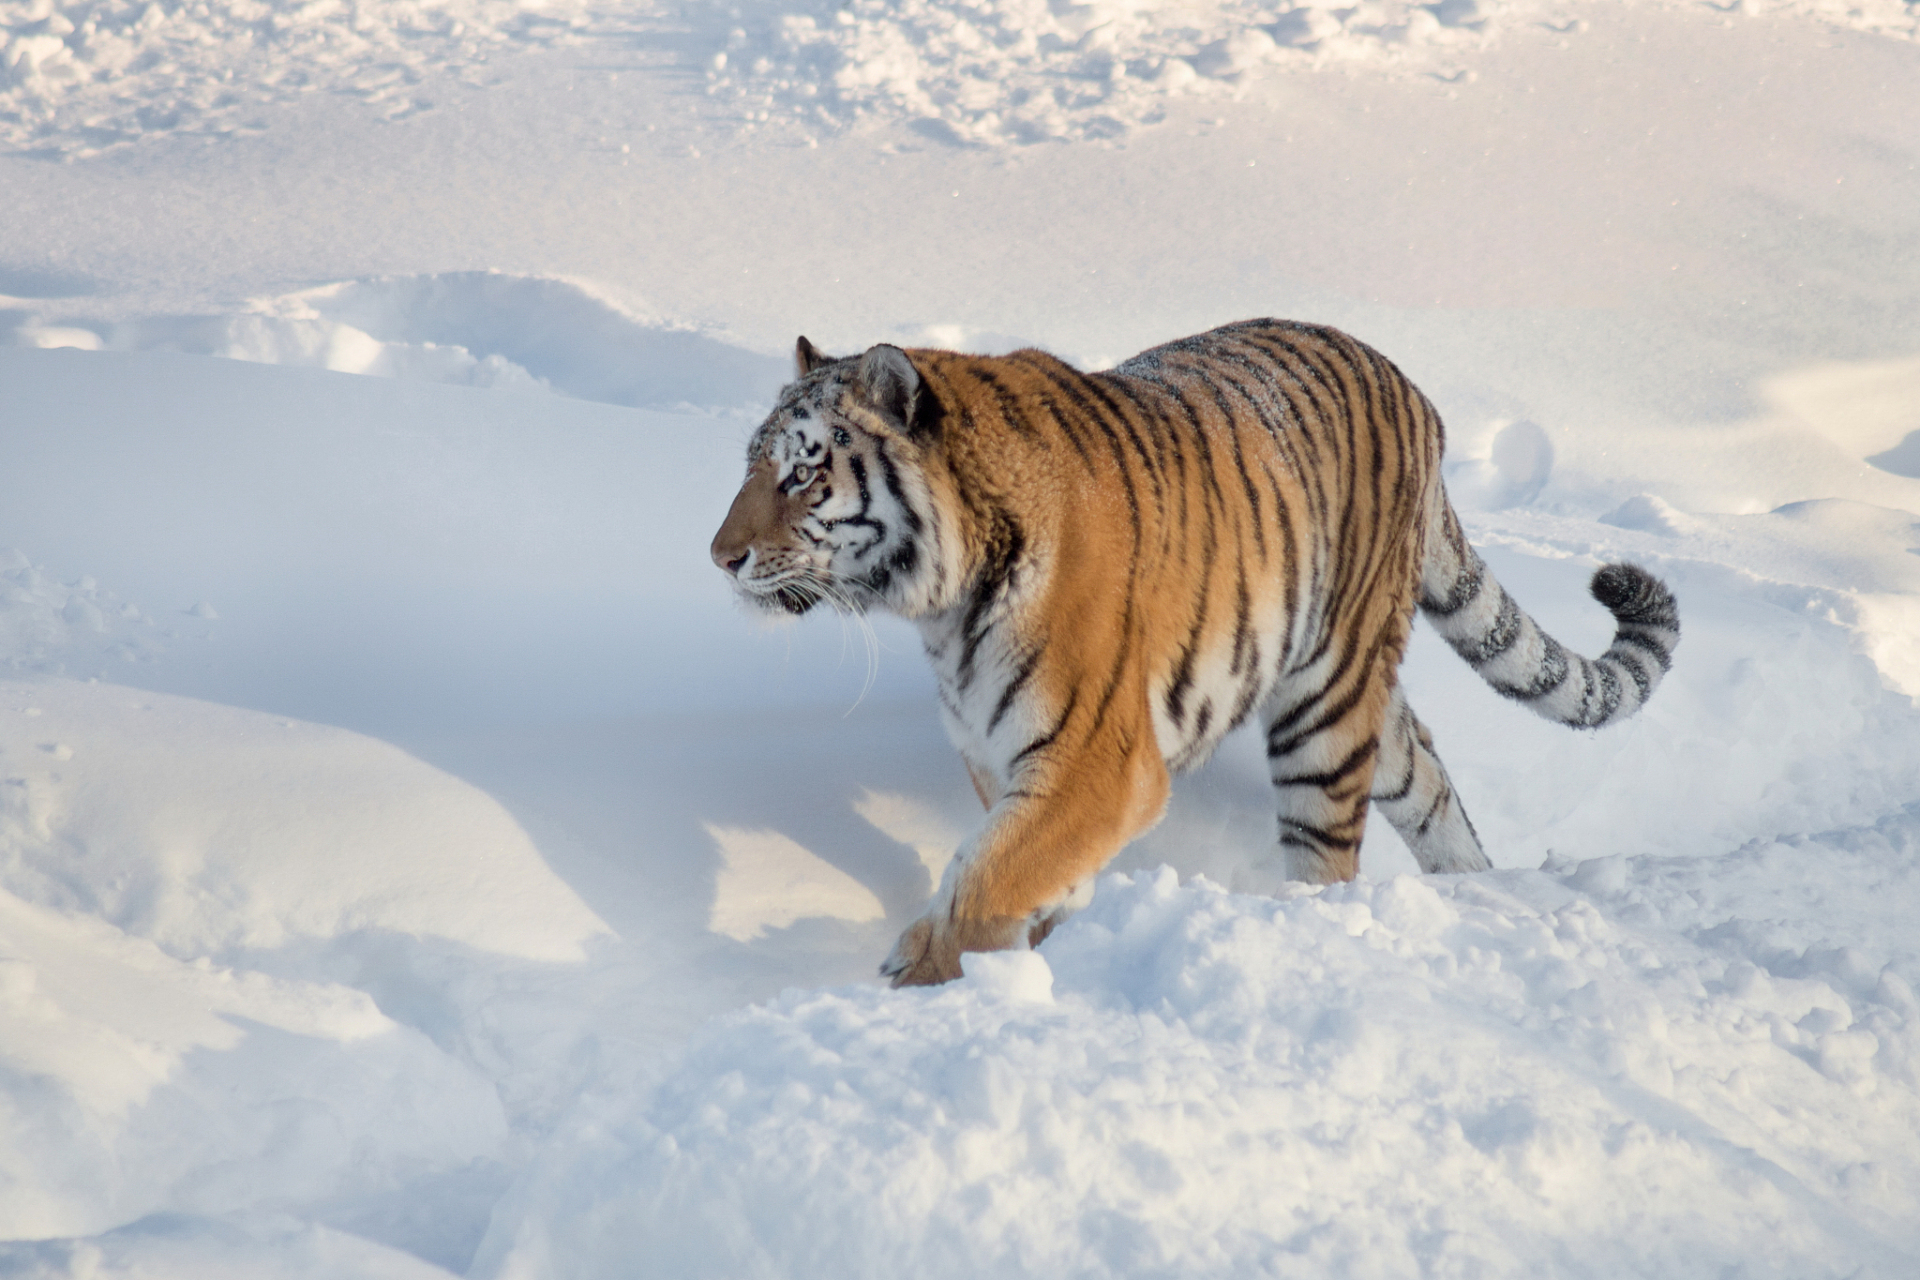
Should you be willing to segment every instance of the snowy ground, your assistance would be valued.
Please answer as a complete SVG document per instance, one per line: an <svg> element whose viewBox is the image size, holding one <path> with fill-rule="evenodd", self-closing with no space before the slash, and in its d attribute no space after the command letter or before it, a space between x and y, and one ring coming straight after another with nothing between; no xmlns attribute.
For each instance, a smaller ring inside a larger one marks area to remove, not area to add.
<svg viewBox="0 0 1920 1280"><path fill-rule="evenodd" d="M0 1276L195 1277L1094 1275L1909 1277L1920 1266L1920 481L1920 4L1448 1L1437 6L904 0L771 3L0 3L0 1105ZM1039 954L976 958L953 987L896 994L870 974L978 812L904 627L762 626L736 611L704 551L797 331L836 351L883 339L1001 349L1033 341L1090 366L1213 324L1261 313L1340 323L1392 355L1448 416L1451 491L1503 582L1559 636L1597 650L1608 628L1581 588L1595 561L1631 555L1674 584L1686 627L1675 673L1640 719L1602 735L1568 734L1501 702L1425 633L1406 674L1499 870L1467 879L1420 878L1387 828L1371 830L1360 882L1312 893L1279 880L1258 746L1234 739Z"/></svg>

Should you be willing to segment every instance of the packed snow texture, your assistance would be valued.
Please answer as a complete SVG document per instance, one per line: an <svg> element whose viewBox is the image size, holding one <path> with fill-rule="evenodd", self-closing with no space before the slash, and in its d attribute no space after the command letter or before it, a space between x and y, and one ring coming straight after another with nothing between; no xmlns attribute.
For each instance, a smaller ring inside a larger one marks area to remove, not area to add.
<svg viewBox="0 0 1920 1280"><path fill-rule="evenodd" d="M1064 4L1037 0L751 0L742 3L459 0L9 0L0 7L0 145L50 155L84 156L158 132L220 137L257 130L260 107L315 92L352 95L392 120L434 107L431 76L450 73L485 84L489 60L518 49L655 47L700 70L713 93L744 121L836 130L865 119L907 120L928 137L974 145L1115 137L1163 117L1167 98L1194 94L1229 99L1246 84L1269 74L1335 68L1468 80L1477 52L1514 24L1543 24L1575 40L1586 26L1579 4L1564 0L1369 0L1365 3L1108 0ZM1742 0L1719 8L1739 17L1790 16L1912 40L1920 30L1920 0Z"/></svg>
<svg viewBox="0 0 1920 1280"><path fill-rule="evenodd" d="M182 132L217 137L261 128L252 117L261 107L312 92L345 93L365 101L387 119L398 119L432 105L416 91L423 76L445 69L472 75L501 44L544 46L565 40L587 20L584 7L564 4L527 7L501 0L345 4L338 0L213 0L166 4L156 0L8 0L0 15L0 133L12 148L81 156L152 134Z"/></svg>
<svg viewBox="0 0 1920 1280"><path fill-rule="evenodd" d="M782 118L830 127L873 116L907 119L927 137L976 145L1116 137L1164 117L1167 98L1180 95L1229 100L1247 84L1270 75L1336 69L1381 74L1423 75L1454 83L1474 78L1476 54L1513 24L1540 24L1573 39L1587 28L1579 5L1549 0L1445 0L1428 4L1375 0L1350 5L1336 0L1212 0L1163 4L1148 0L862 0L833 4L772 3L741 9L708 73L714 87L759 120ZM1738 2L1725 8L1734 14L1811 13L1839 25L1913 38L1920 29L1920 5L1908 0L1869 0L1862 4Z"/></svg>

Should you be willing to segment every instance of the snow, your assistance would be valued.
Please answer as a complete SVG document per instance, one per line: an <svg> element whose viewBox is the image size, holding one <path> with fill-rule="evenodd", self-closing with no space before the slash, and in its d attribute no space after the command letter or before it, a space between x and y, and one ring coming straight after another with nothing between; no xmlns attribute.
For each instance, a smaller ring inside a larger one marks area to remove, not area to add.
<svg viewBox="0 0 1920 1280"><path fill-rule="evenodd" d="M536 49L613 49L636 40L672 48L675 69L704 73L708 91L755 123L780 120L830 132L870 118L904 121L931 139L982 144L1113 138L1165 118L1169 98L1231 99L1246 85L1269 76L1350 69L1470 84L1480 53L1517 27L1538 25L1569 41L1589 30L1582 5L1551 0L1371 0L1367 3L1110 0L1052 4L1033 0L857 0L843 4L759 0L748 4L619 5L560 0L526 4L487 0L402 0L348 4L335 0L217 0L168 4L153 0L11 0L0 15L0 133L10 145L61 156L87 156L161 132L220 138L261 129L252 113L317 91L350 96L391 122L435 107L429 76L442 71L481 84L501 58ZM1788 16L1905 41L1920 35L1920 13L1910 0L1742 0L1723 9L1744 19Z"/></svg>
<svg viewBox="0 0 1920 1280"><path fill-rule="evenodd" d="M422 1032L387 1019L364 991L319 981L284 980L173 957L101 920L43 907L0 892L5 931L3 1006L5 1103L0 1183L5 1189L4 1231L9 1239L87 1237L164 1212L209 1216L264 1210L353 1223L390 1212L392 1203L426 1188L455 1203L464 1183L497 1183L497 1156L507 1137L506 1117L490 1081L439 1052ZM430 1226L407 1243L429 1250L439 1245Z"/></svg>
<svg viewBox="0 0 1920 1280"><path fill-rule="evenodd" d="M1920 957L1906 922L1920 822L1912 812L1880 829L1702 859L1609 858L1459 879L1401 877L1259 900L1161 872L1112 878L1040 954L970 958L967 978L927 997L862 988L797 993L718 1020L654 1094L588 1110L564 1166L535 1173L520 1214L494 1220L482 1274L614 1276L644 1249L666 1275L705 1276L812 1274L1334 1275L1423 1274L1696 1275L1745 1257L1748 1275L1897 1274L1919 1243L1911 1210L1920 1175L1909 1138L1920 1115L1913 981ZM1843 868L1859 895L1842 937L1799 893ZM1848 1121L1865 1107L1879 1119L1869 1132Z"/></svg>
<svg viewBox="0 0 1920 1280"><path fill-rule="evenodd" d="M383 931L453 941L481 951L555 962L584 959L586 943L608 929L568 887L555 881L530 839L492 798L387 744L345 731L108 685L52 681L10 682L0 712L0 760L6 761L4 813L9 855L0 883L31 900L101 920L180 957L218 957L359 931Z"/></svg>
<svg viewBox="0 0 1920 1280"><path fill-rule="evenodd" d="M1920 895L1920 134L1920 7L1907 3L1132 4L922 0L662 5L32 1L0 10L0 1271L25 1276L492 1276L925 1274L1907 1276L1920 1267L1920 950L1909 924ZM1001 350L1036 341L1090 368L1209 325L1261 313L1342 324L1401 363L1447 416L1449 488L1500 580L1555 634L1591 652L1607 633L1582 584L1597 562L1632 557L1674 585L1686 628L1675 671L1642 715L1605 734L1570 734L1502 702L1423 630L1404 674L1498 870L1423 878L1383 823L1370 827L1360 881L1316 891L1280 879L1259 744L1235 737L1038 952L967 957L965 979L931 992L886 991L872 972L978 818L911 632L891 621L771 626L738 611L705 551L799 331L837 354L879 340Z"/></svg>

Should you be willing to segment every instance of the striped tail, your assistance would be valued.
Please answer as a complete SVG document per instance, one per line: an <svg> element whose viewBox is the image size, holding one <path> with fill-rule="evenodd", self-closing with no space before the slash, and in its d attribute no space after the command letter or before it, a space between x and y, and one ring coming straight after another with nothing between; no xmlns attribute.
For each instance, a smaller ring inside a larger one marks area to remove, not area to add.
<svg viewBox="0 0 1920 1280"><path fill-rule="evenodd" d="M1598 728L1630 717L1647 701L1669 668L1680 630L1676 600L1663 582L1639 566L1622 563L1603 565L1589 584L1592 595L1610 610L1618 624L1611 646L1595 661L1570 652L1546 633L1508 595L1467 540L1451 505L1441 498L1442 524L1431 535L1422 577L1420 607L1437 631L1495 690L1552 721L1575 727Z"/></svg>

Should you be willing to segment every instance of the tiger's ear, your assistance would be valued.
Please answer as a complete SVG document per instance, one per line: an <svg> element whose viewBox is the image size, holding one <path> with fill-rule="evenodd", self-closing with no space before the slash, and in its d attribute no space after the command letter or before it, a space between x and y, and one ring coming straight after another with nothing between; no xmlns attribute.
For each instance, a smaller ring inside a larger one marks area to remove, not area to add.
<svg viewBox="0 0 1920 1280"><path fill-rule="evenodd" d="M921 398L922 380L906 353L895 345L881 344L871 348L860 357L855 382L862 396L905 434L914 435L922 425L916 413L917 403Z"/></svg>
<svg viewBox="0 0 1920 1280"><path fill-rule="evenodd" d="M832 358L819 351L803 334L797 340L795 358L797 377L803 377L817 369L834 362Z"/></svg>

